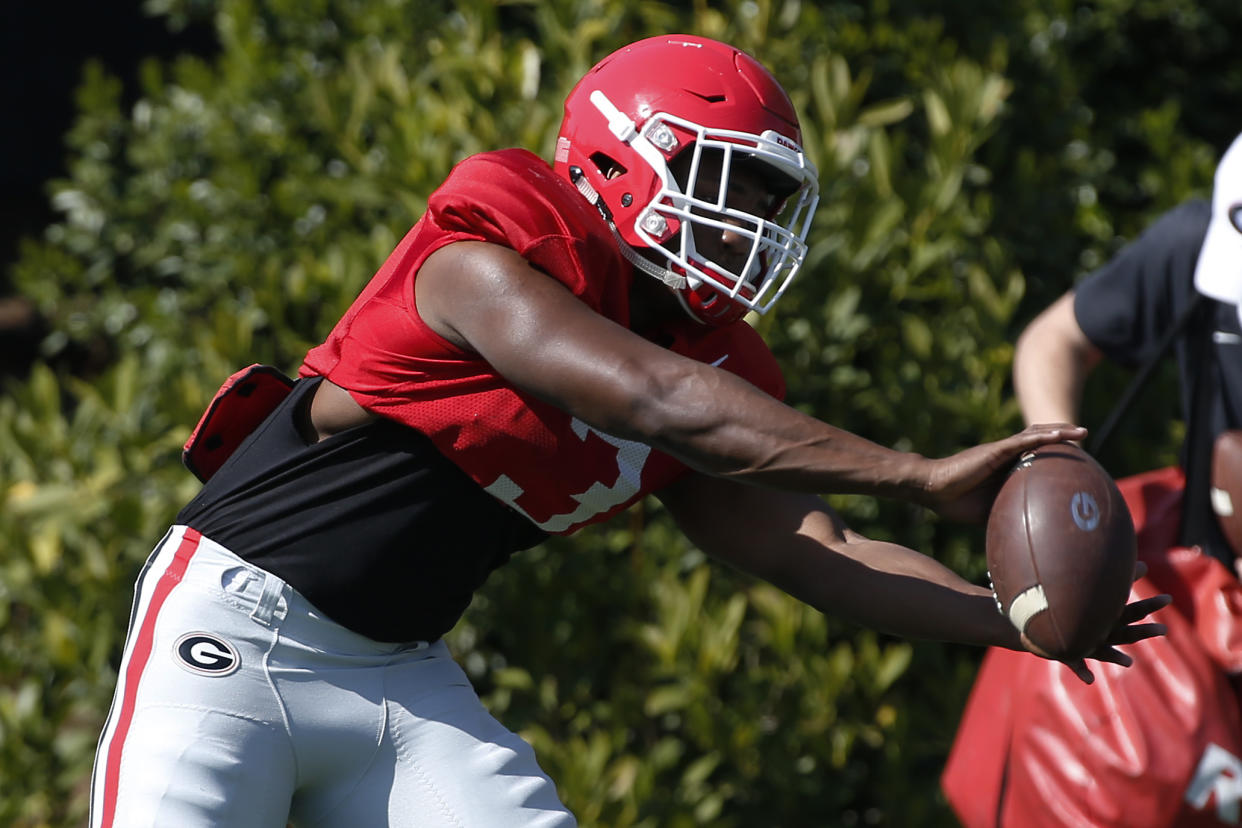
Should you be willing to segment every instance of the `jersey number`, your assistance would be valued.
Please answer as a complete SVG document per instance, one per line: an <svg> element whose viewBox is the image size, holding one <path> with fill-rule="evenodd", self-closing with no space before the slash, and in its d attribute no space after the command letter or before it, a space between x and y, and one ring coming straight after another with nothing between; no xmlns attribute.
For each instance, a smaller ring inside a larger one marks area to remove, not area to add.
<svg viewBox="0 0 1242 828"><path fill-rule="evenodd" d="M614 437L599 431L574 417L571 424L574 433L583 443L585 449L592 440L599 440L606 444L597 452L588 451L584 461L580 467L586 474L573 488L583 487L569 496L576 505L569 511L538 519L519 503L525 493L523 488L503 473L485 490L524 515L546 532L559 533L626 503L641 491L641 474L651 452L650 447L644 444ZM615 461L617 472L614 484L609 485L594 478L609 465L598 461L603 453L610 453Z"/></svg>

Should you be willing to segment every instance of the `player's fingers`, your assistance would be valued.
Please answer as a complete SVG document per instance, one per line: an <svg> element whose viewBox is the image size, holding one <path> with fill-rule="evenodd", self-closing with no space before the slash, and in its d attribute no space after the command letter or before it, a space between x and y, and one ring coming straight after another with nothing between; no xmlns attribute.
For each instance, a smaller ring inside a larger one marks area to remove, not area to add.
<svg viewBox="0 0 1242 828"><path fill-rule="evenodd" d="M1112 646L1104 645L1091 654L1091 657L1098 661L1116 664L1125 667L1130 667L1133 663L1133 658Z"/></svg>
<svg viewBox="0 0 1242 828"><path fill-rule="evenodd" d="M1164 624L1154 623L1147 624L1131 624L1117 629L1109 638L1109 645L1128 644L1138 642L1146 639L1165 635L1168 629Z"/></svg>
<svg viewBox="0 0 1242 828"><path fill-rule="evenodd" d="M1088 657L1097 661L1115 664L1125 667L1130 667L1133 663L1133 658L1112 646L1113 642L1109 642L1101 645L1088 655Z"/></svg>
<svg viewBox="0 0 1242 828"><path fill-rule="evenodd" d="M1161 594L1153 597L1136 601L1126 605L1119 619L1120 624L1130 624L1143 618L1167 606L1172 600L1172 596L1168 594Z"/></svg>
<svg viewBox="0 0 1242 828"><path fill-rule="evenodd" d="M1027 426L1024 430L1029 431L1076 430L1086 431L1085 427L1076 424L1063 421L1059 422L1036 423Z"/></svg>
<svg viewBox="0 0 1242 828"><path fill-rule="evenodd" d="M1077 660L1063 662L1078 678L1086 684L1092 684L1094 681L1094 677L1083 659L1075 659Z"/></svg>
<svg viewBox="0 0 1242 828"><path fill-rule="evenodd" d="M1022 448L1032 448L1049 443L1065 441L1081 441L1087 434L1087 428L1067 423L1050 423L1048 424L1033 424L1016 435Z"/></svg>

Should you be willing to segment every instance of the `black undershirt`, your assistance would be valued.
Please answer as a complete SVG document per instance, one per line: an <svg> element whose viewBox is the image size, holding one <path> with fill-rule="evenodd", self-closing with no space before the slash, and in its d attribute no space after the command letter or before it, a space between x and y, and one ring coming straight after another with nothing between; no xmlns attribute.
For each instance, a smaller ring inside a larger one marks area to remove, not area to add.
<svg viewBox="0 0 1242 828"><path fill-rule="evenodd" d="M437 450L425 434L383 418L310 444L297 427L319 378L301 379L277 409L248 437L178 516L178 520L291 584L328 617L365 636L385 643L437 639L454 625L488 575L517 551L534 545L547 537L538 527L491 496Z"/></svg>

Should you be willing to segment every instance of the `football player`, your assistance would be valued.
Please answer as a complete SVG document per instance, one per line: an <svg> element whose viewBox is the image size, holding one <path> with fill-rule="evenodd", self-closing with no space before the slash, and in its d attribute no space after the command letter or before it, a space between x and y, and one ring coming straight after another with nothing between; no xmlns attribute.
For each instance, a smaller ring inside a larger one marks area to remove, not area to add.
<svg viewBox="0 0 1242 828"><path fill-rule="evenodd" d="M563 826L575 823L527 745L487 713L442 641L493 568L550 534L571 534L654 493L697 546L823 610L891 633L1021 649L1019 634L997 612L990 593L918 552L851 533L819 494L850 492L905 499L955 519L982 520L1004 470L1026 449L1086 434L1070 424L1044 425L940 459L890 450L783 405L784 379L771 353L743 316L771 309L801 270L819 186L789 98L765 67L735 47L699 37L662 35L626 46L596 65L569 94L552 164L520 148L482 153L462 161L430 198L427 209L288 386L253 370L231 380L201 422L186 458L207 482L154 551L137 585L135 609L113 708L101 740L94 777L92 826L255 826ZM1160 633L1159 625L1136 625L1160 600L1131 606L1096 659L1129 663L1113 646Z"/></svg>

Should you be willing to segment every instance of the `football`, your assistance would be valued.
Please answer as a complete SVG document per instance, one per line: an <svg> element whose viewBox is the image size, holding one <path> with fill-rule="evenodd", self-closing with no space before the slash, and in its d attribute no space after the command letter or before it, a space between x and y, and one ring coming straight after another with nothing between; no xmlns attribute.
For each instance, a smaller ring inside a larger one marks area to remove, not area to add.
<svg viewBox="0 0 1242 828"><path fill-rule="evenodd" d="M1242 555L1242 430L1225 430L1217 437L1214 444L1211 475L1211 495L1212 505L1224 535L1236 554Z"/></svg>
<svg viewBox="0 0 1242 828"><path fill-rule="evenodd" d="M1046 445L1023 455L1006 478L992 506L987 523L985 545L989 576L999 611L1042 652L1058 660L1084 657L1103 642L1121 614L1129 595L1137 554L1135 531L1130 513L1113 479L1088 453L1072 443Z"/></svg>

